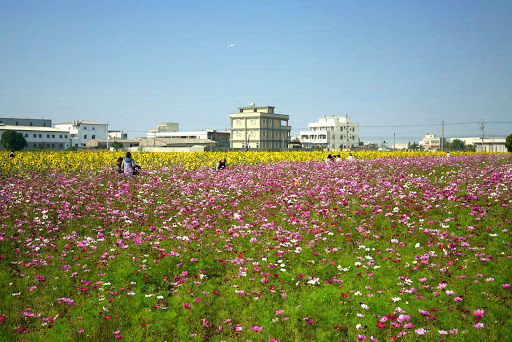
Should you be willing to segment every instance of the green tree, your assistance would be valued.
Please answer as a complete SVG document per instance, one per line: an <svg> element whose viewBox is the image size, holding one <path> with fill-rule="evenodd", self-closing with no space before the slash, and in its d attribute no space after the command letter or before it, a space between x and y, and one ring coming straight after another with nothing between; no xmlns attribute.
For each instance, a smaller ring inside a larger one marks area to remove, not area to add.
<svg viewBox="0 0 512 342"><path fill-rule="evenodd" d="M453 141L448 144L449 149L459 151L464 151L466 148L465 142L459 139L454 139Z"/></svg>
<svg viewBox="0 0 512 342"><path fill-rule="evenodd" d="M115 141L112 143L112 147L116 150L114 151L119 151L123 146L123 144L121 142Z"/></svg>
<svg viewBox="0 0 512 342"><path fill-rule="evenodd" d="M506 139L505 146L507 148L508 152L512 152L512 134L508 135Z"/></svg>
<svg viewBox="0 0 512 342"><path fill-rule="evenodd" d="M20 151L21 150L28 145L22 133L10 130L7 130L2 134L1 139L1 144L5 149L10 150Z"/></svg>

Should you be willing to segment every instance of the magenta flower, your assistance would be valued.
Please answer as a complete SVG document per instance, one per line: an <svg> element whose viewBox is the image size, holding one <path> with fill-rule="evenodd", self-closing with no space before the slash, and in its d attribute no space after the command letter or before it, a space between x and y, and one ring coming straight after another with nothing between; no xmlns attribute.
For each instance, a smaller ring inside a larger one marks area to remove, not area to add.
<svg viewBox="0 0 512 342"><path fill-rule="evenodd" d="M187 303L183 303L182 306L187 309L191 309L191 306Z"/></svg>
<svg viewBox="0 0 512 342"><path fill-rule="evenodd" d="M481 328L484 328L484 323L483 323L480 322L475 324L472 326L478 329Z"/></svg>
<svg viewBox="0 0 512 342"><path fill-rule="evenodd" d="M485 313L485 311L481 309L478 309L474 311L474 315L478 317L483 317Z"/></svg>
<svg viewBox="0 0 512 342"><path fill-rule="evenodd" d="M421 328L416 330L415 329L415 333L419 335L424 335L427 331L425 329Z"/></svg>
<svg viewBox="0 0 512 342"><path fill-rule="evenodd" d="M256 332L258 332L262 330L262 327L256 326L251 326L251 329Z"/></svg>

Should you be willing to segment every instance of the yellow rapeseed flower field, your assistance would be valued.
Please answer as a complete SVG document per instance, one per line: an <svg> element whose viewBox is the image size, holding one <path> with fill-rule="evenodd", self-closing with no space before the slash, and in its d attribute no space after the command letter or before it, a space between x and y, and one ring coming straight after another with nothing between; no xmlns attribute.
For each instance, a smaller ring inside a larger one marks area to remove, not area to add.
<svg viewBox="0 0 512 342"><path fill-rule="evenodd" d="M305 152L301 151L285 152L251 152L193 152L189 153L181 152L170 152L166 153L158 152L151 153L147 152L131 153L138 165L145 169L151 169L161 167L178 165L186 169L206 168L213 168L221 158L226 157L229 165L234 165L244 163L252 164L269 163L281 161L306 161L313 160L322 161L330 154L339 155L345 160L350 152L331 152L319 151ZM3 172L18 170L93 170L113 167L115 160L119 157L124 157L125 153L121 152L101 151L47 151L21 151L16 153L16 157L12 161L8 156L8 151L0 151L0 168ZM357 159L391 158L402 157L437 156L445 156L447 152L426 152L422 151L412 152L383 152L361 151L351 153ZM476 154L472 152L451 152L451 156Z"/></svg>

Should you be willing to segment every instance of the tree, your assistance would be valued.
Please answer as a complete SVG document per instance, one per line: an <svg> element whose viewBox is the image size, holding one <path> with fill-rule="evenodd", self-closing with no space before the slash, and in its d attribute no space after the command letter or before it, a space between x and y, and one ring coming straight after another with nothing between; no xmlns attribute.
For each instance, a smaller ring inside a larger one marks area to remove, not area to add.
<svg viewBox="0 0 512 342"><path fill-rule="evenodd" d="M454 150L460 151L464 151L466 148L465 142L459 139L454 139L453 141L448 144L449 149Z"/></svg>
<svg viewBox="0 0 512 342"><path fill-rule="evenodd" d="M507 148L508 152L512 152L512 134L508 135L506 139L505 146Z"/></svg>
<svg viewBox="0 0 512 342"><path fill-rule="evenodd" d="M112 143L112 147L116 150L114 151L119 151L123 146L123 144L121 142L115 141Z"/></svg>
<svg viewBox="0 0 512 342"><path fill-rule="evenodd" d="M5 149L10 150L20 151L21 150L28 145L22 133L10 130L7 130L2 134L1 139L1 144Z"/></svg>

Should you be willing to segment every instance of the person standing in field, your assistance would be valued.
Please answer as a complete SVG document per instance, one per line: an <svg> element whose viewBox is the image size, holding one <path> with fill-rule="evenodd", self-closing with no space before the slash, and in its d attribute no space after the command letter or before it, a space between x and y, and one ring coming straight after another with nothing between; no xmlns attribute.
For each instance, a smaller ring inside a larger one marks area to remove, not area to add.
<svg viewBox="0 0 512 342"><path fill-rule="evenodd" d="M328 162L333 162L334 160L333 156L330 154L329 154L326 159L325 162L330 163Z"/></svg>
<svg viewBox="0 0 512 342"><path fill-rule="evenodd" d="M351 155L353 154L349 153L349 157L348 155L347 160L353 161L354 159L355 161L355 157Z"/></svg>
<svg viewBox="0 0 512 342"><path fill-rule="evenodd" d="M336 162L341 162L341 160L342 160L340 155L337 155L335 161Z"/></svg>
<svg viewBox="0 0 512 342"><path fill-rule="evenodd" d="M131 153L129 152L126 153L126 158L122 161L121 168L122 172L126 174L130 174L135 175L137 174L135 161L131 158Z"/></svg>
<svg viewBox="0 0 512 342"><path fill-rule="evenodd" d="M9 154L9 157L12 161L15 157L15 153L14 149L12 149Z"/></svg>
<svg viewBox="0 0 512 342"><path fill-rule="evenodd" d="M225 169L227 165L226 164L226 158L223 158L219 161L218 162L216 166L216 171L218 171L222 169Z"/></svg>

